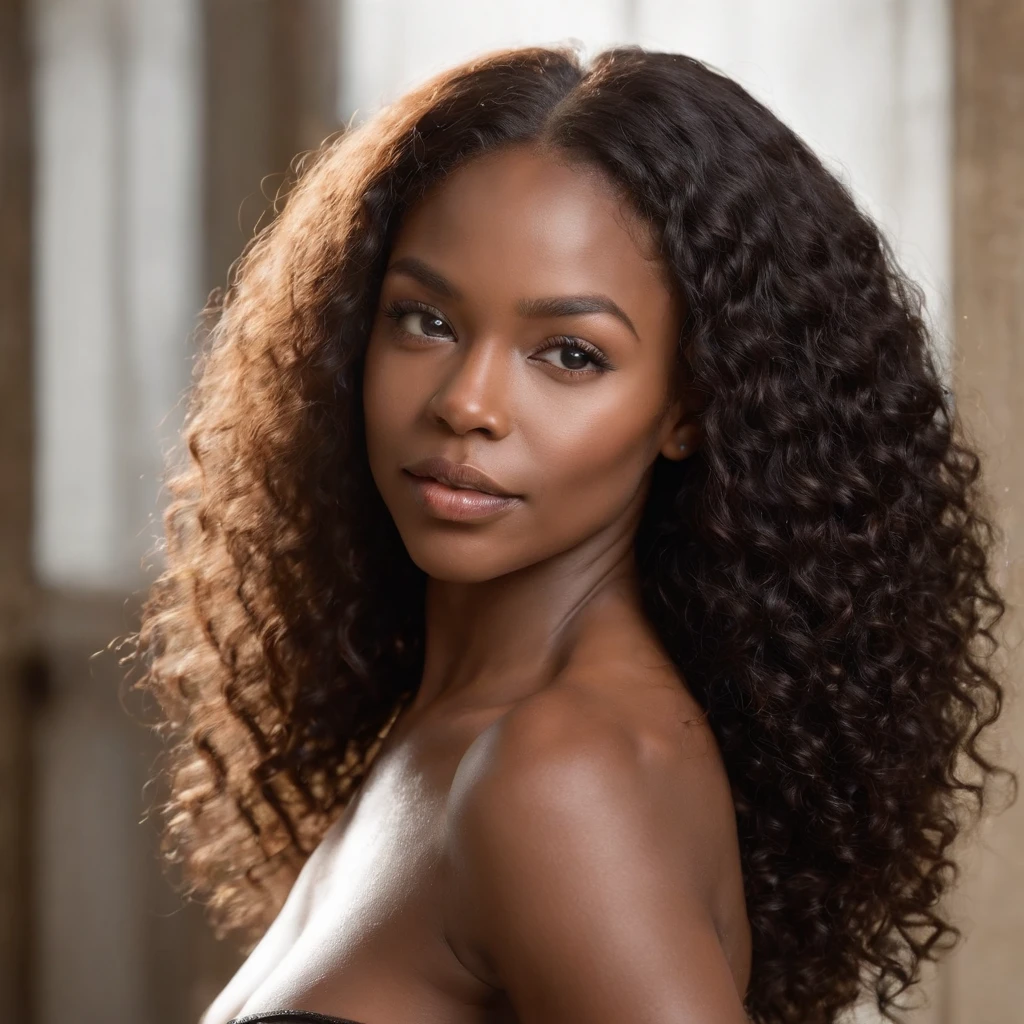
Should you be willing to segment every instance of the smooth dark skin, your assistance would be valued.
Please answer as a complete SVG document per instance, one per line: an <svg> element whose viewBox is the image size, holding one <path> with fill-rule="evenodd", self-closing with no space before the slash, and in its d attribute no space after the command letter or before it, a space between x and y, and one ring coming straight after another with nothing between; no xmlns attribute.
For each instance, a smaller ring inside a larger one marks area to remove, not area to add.
<svg viewBox="0 0 1024 1024"><path fill-rule="evenodd" d="M221 1024L233 1016L280 1008L313 1010L372 1024L621 1024L746 1024L741 998L750 973L750 942L729 784L713 734L640 609L632 544L656 458L685 458L701 443L692 394L674 391L678 339L685 310L656 259L648 230L630 213L599 170L569 164L562 155L525 147L477 158L436 187L403 219L388 265L412 256L451 283L448 296L406 271L385 274L379 305L417 299L440 313L406 313L397 321L378 311L369 345L364 382L368 453L373 475L413 560L428 574L425 671L417 696L392 727L361 789L304 867L281 913L201 1024ZM433 517L417 505L401 466L436 453L481 469L522 499L515 507L481 523L454 523ZM516 311L517 300L594 293L606 294L629 316L637 334L609 312L527 318ZM563 346L540 350L559 334L596 345L614 368L605 371Z"/></svg>

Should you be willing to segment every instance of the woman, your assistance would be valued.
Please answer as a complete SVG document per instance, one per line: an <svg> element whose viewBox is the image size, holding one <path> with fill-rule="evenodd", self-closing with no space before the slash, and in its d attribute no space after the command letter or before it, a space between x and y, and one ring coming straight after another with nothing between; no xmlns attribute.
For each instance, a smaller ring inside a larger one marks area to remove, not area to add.
<svg viewBox="0 0 1024 1024"><path fill-rule="evenodd" d="M251 954L202 1021L473 1022L830 1022L867 987L886 1014L957 931L936 906L957 871L947 852L998 770L978 748L979 733L998 715L1003 691L983 660L1005 605L988 578L993 531L977 486L979 459L963 439L931 355L917 288L902 275L879 231L801 141L734 82L683 56L621 46L584 63L572 47L493 52L438 76L325 147L237 267L196 377L181 461L169 478L166 569L146 604L139 644L174 743L165 842L221 934L240 930Z"/></svg>

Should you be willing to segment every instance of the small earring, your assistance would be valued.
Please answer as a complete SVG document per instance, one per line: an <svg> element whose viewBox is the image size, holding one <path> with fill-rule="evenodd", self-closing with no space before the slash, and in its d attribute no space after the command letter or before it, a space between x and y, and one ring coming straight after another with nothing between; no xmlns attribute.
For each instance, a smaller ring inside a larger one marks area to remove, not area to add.
<svg viewBox="0 0 1024 1024"><path fill-rule="evenodd" d="M687 447L686 446L685 444L681 444L677 447L679 447L679 450L683 450Z"/></svg>

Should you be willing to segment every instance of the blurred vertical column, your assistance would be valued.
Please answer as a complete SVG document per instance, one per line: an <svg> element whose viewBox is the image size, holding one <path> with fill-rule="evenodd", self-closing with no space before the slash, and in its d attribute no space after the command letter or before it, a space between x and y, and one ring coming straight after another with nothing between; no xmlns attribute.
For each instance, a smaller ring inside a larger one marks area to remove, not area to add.
<svg viewBox="0 0 1024 1024"><path fill-rule="evenodd" d="M256 228L272 217L271 201L288 177L289 166L298 154L313 149L340 127L335 107L338 70L337 44L339 0L209 0L203 4L203 34L205 51L203 221L203 282L206 289L226 284L228 269Z"/></svg>
<svg viewBox="0 0 1024 1024"><path fill-rule="evenodd" d="M32 166L29 39L25 0L8 0L0 5L0 1020L30 1022L28 953L31 925L28 899L30 862L28 843L30 806L28 681L33 659L34 577L31 560L33 421L31 346L31 230Z"/></svg>
<svg viewBox="0 0 1024 1024"><path fill-rule="evenodd" d="M1024 463L1021 453L1024 430L1024 0L955 0L954 299L958 406L984 452L985 483L992 496L995 516L1005 534L996 565L997 581L1011 606L999 632L1006 645L1001 659L1009 699L1001 727L1003 742L1002 759L1020 772L1024 789L1024 668L1020 658L1024 633ZM985 823L979 842L972 846L969 869L957 900L958 916L967 938L944 970L945 1020L953 1024L1017 1024L1024 1016L1024 798L1012 808Z"/></svg>

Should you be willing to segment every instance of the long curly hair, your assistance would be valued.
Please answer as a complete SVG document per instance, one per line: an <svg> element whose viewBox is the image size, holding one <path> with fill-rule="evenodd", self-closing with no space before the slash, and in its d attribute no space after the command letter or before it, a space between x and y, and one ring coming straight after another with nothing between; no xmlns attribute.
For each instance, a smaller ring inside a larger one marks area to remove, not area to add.
<svg viewBox="0 0 1024 1024"><path fill-rule="evenodd" d="M275 219L253 237L204 312L214 320L198 356L181 443L166 475L164 570L148 592L132 650L145 669L135 685L159 699L169 797L161 805L166 860L181 867L187 896L203 900L218 937L235 931L250 949L278 911L302 864L352 795L391 724L417 689L423 664L425 575L412 562L368 471L361 394L362 364L390 246L405 210L461 162L508 145L540 143L603 171L658 233L663 261L687 300L678 366L703 399L701 450L682 463L658 459L635 545L646 613L711 721L733 786L754 956L746 1009L754 1021L826 1024L867 989L889 1018L922 966L961 938L938 904L959 873L949 845L978 819L994 776L1017 777L985 757L978 736L1000 713L1004 690L989 666L1005 604L990 577L991 550L1000 536L980 484L980 458L967 441L929 345L920 289L901 272L883 235L805 143L735 82L687 56L617 45L584 62L574 45L495 50L438 75L311 153Z"/></svg>

